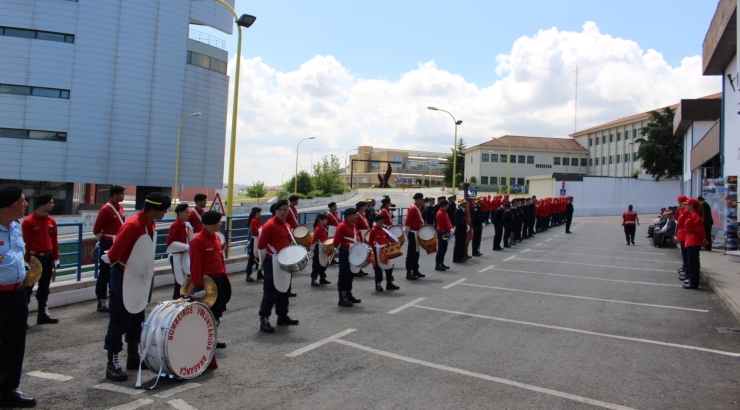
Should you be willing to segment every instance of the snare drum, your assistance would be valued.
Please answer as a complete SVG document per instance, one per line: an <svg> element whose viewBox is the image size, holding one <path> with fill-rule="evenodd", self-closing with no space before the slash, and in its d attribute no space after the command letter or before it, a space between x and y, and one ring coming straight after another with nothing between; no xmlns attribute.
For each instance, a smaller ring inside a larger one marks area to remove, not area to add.
<svg viewBox="0 0 740 410"><path fill-rule="evenodd" d="M399 244L402 246L405 244L406 240L403 227L399 225L393 225L389 230L389 232L393 234L399 240Z"/></svg>
<svg viewBox="0 0 740 410"><path fill-rule="evenodd" d="M379 257L381 264L389 264L390 260L399 257L403 255L400 245L396 244L391 244L393 245L388 245L380 248L380 252Z"/></svg>
<svg viewBox="0 0 740 410"><path fill-rule="evenodd" d="M301 224L296 227L292 232L296 242L297 243L307 249L309 248L312 240L312 236L309 229L307 225Z"/></svg>
<svg viewBox="0 0 740 410"><path fill-rule="evenodd" d="M354 266L361 268L367 266L371 262L372 250L367 244L363 243L356 243L350 247L349 252L349 263Z"/></svg>
<svg viewBox="0 0 740 410"><path fill-rule="evenodd" d="M210 309L204 304L199 302L184 302L170 300L159 302L143 325L141 337L143 361L150 370L162 376L168 376L181 379L193 379L204 372L215 354L217 339L217 329L214 316Z"/></svg>
<svg viewBox="0 0 740 410"><path fill-rule="evenodd" d="M334 255L334 246L333 244L334 238L327 238L323 243L323 245L327 254L327 255L332 256Z"/></svg>
<svg viewBox="0 0 740 410"><path fill-rule="evenodd" d="M436 229L431 225L423 225L419 230L417 236L420 246L429 254L437 251L436 246L438 241L437 236Z"/></svg>
<svg viewBox="0 0 740 410"><path fill-rule="evenodd" d="M277 256L277 260L282 270L287 273L292 273L301 271L309 264L309 258L307 250L302 245L291 245L282 249Z"/></svg>

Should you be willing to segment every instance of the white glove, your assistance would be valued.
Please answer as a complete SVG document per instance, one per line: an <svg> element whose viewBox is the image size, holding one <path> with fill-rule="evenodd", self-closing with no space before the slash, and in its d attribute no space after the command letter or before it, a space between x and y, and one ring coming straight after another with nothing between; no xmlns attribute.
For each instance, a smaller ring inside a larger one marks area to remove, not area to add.
<svg viewBox="0 0 740 410"><path fill-rule="evenodd" d="M189 249L189 245L190 244L186 245L185 250L186 251L190 250Z"/></svg>
<svg viewBox="0 0 740 410"><path fill-rule="evenodd" d="M485 228L485 225L487 224L483 223L482 224L482 228Z"/></svg>
<svg viewBox="0 0 740 410"><path fill-rule="evenodd" d="M101 258L102 261L108 264L110 264L111 263L108 255L106 250L106 252Z"/></svg>
<svg viewBox="0 0 740 410"><path fill-rule="evenodd" d="M54 267L57 268L59 267L60 263L60 261L59 260L55 260L54 263Z"/></svg>
<svg viewBox="0 0 740 410"><path fill-rule="evenodd" d="M468 225L466 225L466 233L470 231L470 226Z"/></svg>
<svg viewBox="0 0 740 410"><path fill-rule="evenodd" d="M186 227L189 228L193 228L191 224L189 224L191 223L186 221L185 224Z"/></svg>
<svg viewBox="0 0 740 410"><path fill-rule="evenodd" d="M206 294L206 291L204 290L203 290L193 293L193 297L200 299L205 298Z"/></svg>

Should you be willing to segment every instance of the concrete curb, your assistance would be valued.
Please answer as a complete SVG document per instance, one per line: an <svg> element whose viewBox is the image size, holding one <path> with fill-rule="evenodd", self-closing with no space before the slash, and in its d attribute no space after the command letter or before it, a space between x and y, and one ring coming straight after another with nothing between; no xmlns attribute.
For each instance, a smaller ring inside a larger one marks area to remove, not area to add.
<svg viewBox="0 0 740 410"><path fill-rule="evenodd" d="M731 312L736 319L740 320L740 292L737 285L731 283L726 276L721 273L708 269L702 269L701 278L705 280L711 289L716 293ZM731 291L734 287L735 291Z"/></svg>

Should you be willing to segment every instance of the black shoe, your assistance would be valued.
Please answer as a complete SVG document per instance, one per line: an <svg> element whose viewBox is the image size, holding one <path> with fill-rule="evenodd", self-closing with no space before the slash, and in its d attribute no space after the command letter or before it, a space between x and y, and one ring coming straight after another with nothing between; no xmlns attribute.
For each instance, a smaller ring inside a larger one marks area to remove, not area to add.
<svg viewBox="0 0 740 410"><path fill-rule="evenodd" d="M255 279L250 276L252 275L248 275L246 278L246 282L255 282Z"/></svg>
<svg viewBox="0 0 740 410"><path fill-rule="evenodd" d="M126 369L129 370L138 370L141 361L140 358L139 348L139 344L128 344L127 352L127 356Z"/></svg>
<svg viewBox="0 0 740 410"><path fill-rule="evenodd" d="M277 323L277 325L281 326L285 326L298 325L300 320L296 320L292 319L287 315L281 315L283 316L278 316Z"/></svg>
<svg viewBox="0 0 740 410"><path fill-rule="evenodd" d="M275 333L275 329L271 325L269 321L269 317L260 317L260 330L261 332L270 333Z"/></svg>
<svg viewBox="0 0 740 410"><path fill-rule="evenodd" d="M296 293L291 293L293 292L289 293L289 298L293 298L298 296L297 295Z"/></svg>
<svg viewBox="0 0 740 410"><path fill-rule="evenodd" d="M443 265L440 265L446 269L450 269L450 267L446 265L442 264Z"/></svg>
<svg viewBox="0 0 740 410"><path fill-rule="evenodd" d="M698 289L698 285L692 285L688 283L685 283L683 286L684 289Z"/></svg>
<svg viewBox="0 0 740 410"><path fill-rule="evenodd" d="M414 281L418 279L415 275L409 272L408 272L406 276L406 279L409 280Z"/></svg>
<svg viewBox="0 0 740 410"><path fill-rule="evenodd" d="M502 247L507 248L511 248L511 246L509 245L505 245Z"/></svg>
<svg viewBox="0 0 740 410"><path fill-rule="evenodd" d="M459 260L454 260L453 258L453 263L463 263L463 261Z"/></svg>
<svg viewBox="0 0 740 410"><path fill-rule="evenodd" d="M37 324L57 324L59 321L59 319L55 318L49 316L47 307L43 305L40 305L39 308L37 319Z"/></svg>
<svg viewBox="0 0 740 410"><path fill-rule="evenodd" d="M262 280L264 279L264 275L261 269L258 269L256 279L258 280Z"/></svg>
<svg viewBox="0 0 740 410"><path fill-rule="evenodd" d="M317 280L313 279L311 281L311 286L313 287L317 287L321 286L315 281Z"/></svg>
<svg viewBox="0 0 740 410"><path fill-rule="evenodd" d="M128 377L127 375L121 367L119 359L118 354L108 350L108 361L106 371L106 378L113 381L127 381Z"/></svg>
<svg viewBox="0 0 740 410"><path fill-rule="evenodd" d="M422 278L427 276L421 273L418 270L413 272L414 276Z"/></svg>
<svg viewBox="0 0 740 410"><path fill-rule="evenodd" d="M331 284L332 283L324 278L320 278L319 284L323 285L327 284Z"/></svg>
<svg viewBox="0 0 740 410"><path fill-rule="evenodd" d="M338 305L344 307L351 307L353 306L352 302L351 302L347 299L346 292L340 291L339 292L339 300Z"/></svg>
<svg viewBox="0 0 740 410"><path fill-rule="evenodd" d="M435 270L438 271L445 271L446 269L442 266L441 265L437 265L436 267L435 265Z"/></svg>
<svg viewBox="0 0 740 410"><path fill-rule="evenodd" d="M21 393L16 390L15 391L5 392L0 395L0 408L28 408L36 406L37 400L33 398L25 396Z"/></svg>
<svg viewBox="0 0 740 410"><path fill-rule="evenodd" d="M631 244L628 242L625 244L629 246Z"/></svg>
<svg viewBox="0 0 740 410"><path fill-rule="evenodd" d="M98 300L97 311L99 312L108 313L109 311L108 307L107 307L105 299L100 299Z"/></svg>
<svg viewBox="0 0 740 410"><path fill-rule="evenodd" d="M361 272L359 273L353 274L354 279L355 278L359 278L363 277L363 276Z"/></svg>
<svg viewBox="0 0 740 410"><path fill-rule="evenodd" d="M473 256L477 257L482 256L482 253L474 253Z"/></svg>
<svg viewBox="0 0 740 410"><path fill-rule="evenodd" d="M679 280L684 281L688 280L686 279L688 278L684 275L679 275Z"/></svg>
<svg viewBox="0 0 740 410"><path fill-rule="evenodd" d="M361 303L361 299L358 299L353 296L351 291L347 291L346 293L347 301L348 299L351 303L356 304Z"/></svg>
<svg viewBox="0 0 740 410"><path fill-rule="evenodd" d="M493 251L500 251L503 249L500 247L496 248L493 248Z"/></svg>
<svg viewBox="0 0 740 410"><path fill-rule="evenodd" d="M631 240L631 244L634 245L635 245L634 239L632 242Z"/></svg>
<svg viewBox="0 0 740 410"><path fill-rule="evenodd" d="M400 287L396 285L392 282L387 282L386 287L387 290L396 290L400 289Z"/></svg>
<svg viewBox="0 0 740 410"><path fill-rule="evenodd" d="M217 349L225 349L226 347L226 343L224 342L217 342L217 346L216 344Z"/></svg>
<svg viewBox="0 0 740 410"><path fill-rule="evenodd" d="M568 231L566 231L565 234L572 234L572 232Z"/></svg>
<svg viewBox="0 0 740 410"><path fill-rule="evenodd" d="M380 283L376 283L375 288L375 290L380 292L384 291L384 290L381 284Z"/></svg>

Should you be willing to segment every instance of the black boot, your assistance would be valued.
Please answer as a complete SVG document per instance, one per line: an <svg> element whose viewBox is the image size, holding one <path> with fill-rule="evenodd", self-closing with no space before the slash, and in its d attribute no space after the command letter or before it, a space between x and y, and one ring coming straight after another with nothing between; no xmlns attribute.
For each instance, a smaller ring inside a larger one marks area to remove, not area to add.
<svg viewBox="0 0 740 410"><path fill-rule="evenodd" d="M381 292L385 290L383 288L381 284L382 283L376 283L375 288L376 291L381 291Z"/></svg>
<svg viewBox="0 0 740 410"><path fill-rule="evenodd" d="M413 272L414 276L422 278L427 276L421 273L417 270L416 270Z"/></svg>
<svg viewBox="0 0 740 410"><path fill-rule="evenodd" d="M361 299L354 298L351 291L347 291L346 293L347 297L348 300L354 304L361 303Z"/></svg>
<svg viewBox="0 0 740 410"><path fill-rule="evenodd" d="M258 280L262 280L264 279L264 275L261 269L258 269L256 279Z"/></svg>
<svg viewBox="0 0 740 410"><path fill-rule="evenodd" d="M413 273L409 272L407 272L406 279L409 280L418 280L418 279Z"/></svg>
<svg viewBox="0 0 740 410"><path fill-rule="evenodd" d="M121 367L119 359L118 354L108 350L108 361L106 371L106 378L115 381L127 381L128 377L127 375Z"/></svg>
<svg viewBox="0 0 740 410"><path fill-rule="evenodd" d="M255 280L256 279L252 278L251 274L252 273L248 274L246 278L246 282L254 282Z"/></svg>
<svg viewBox="0 0 740 410"><path fill-rule="evenodd" d="M274 327L272 327L269 321L269 317L264 316L260 316L260 331L267 333L274 333L275 331Z"/></svg>
<svg viewBox="0 0 740 410"><path fill-rule="evenodd" d="M56 318L50 317L48 313L48 309L45 304L39 304L38 314L37 319L37 324L56 324L60 321Z"/></svg>
<svg viewBox="0 0 740 410"><path fill-rule="evenodd" d="M386 289L389 290L397 290L401 288L393 283L394 282L388 281L386 285Z"/></svg>
<svg viewBox="0 0 740 410"><path fill-rule="evenodd" d="M339 298L338 305L344 307L352 307L353 303L348 300L346 294L346 292L340 291L339 292Z"/></svg>
<svg viewBox="0 0 740 410"><path fill-rule="evenodd" d="M139 344L128 344L126 370L138 370L140 362Z"/></svg>
<svg viewBox="0 0 740 410"><path fill-rule="evenodd" d="M108 306L107 308L105 299L100 299L98 300L97 311L99 312L108 313L109 311Z"/></svg>
<svg viewBox="0 0 740 410"><path fill-rule="evenodd" d="M317 287L321 286L316 282L316 279L312 278L311 281L311 286L313 287Z"/></svg>
<svg viewBox="0 0 740 410"><path fill-rule="evenodd" d="M217 342L217 349L225 349L226 347L226 343L224 342Z"/></svg>
<svg viewBox="0 0 740 410"><path fill-rule="evenodd" d="M38 401L34 398L23 395L22 393L16 390L5 392L0 393L0 408L26 408L35 407Z"/></svg>
<svg viewBox="0 0 740 410"><path fill-rule="evenodd" d="M325 279L327 278L320 278L319 284L323 285L330 284L331 284L331 282L327 280Z"/></svg>
<svg viewBox="0 0 740 410"><path fill-rule="evenodd" d="M435 268L436 271L445 271L446 269L444 267L440 265L436 265Z"/></svg>
<svg viewBox="0 0 740 410"><path fill-rule="evenodd" d="M287 315L279 315L277 321L277 325L281 326L292 325L298 325L300 320L296 320L292 319Z"/></svg>

